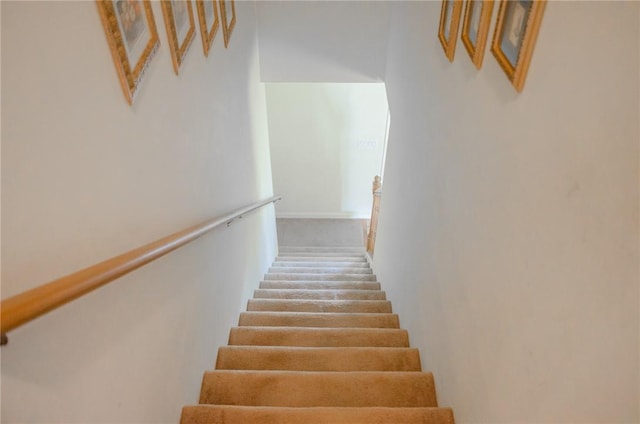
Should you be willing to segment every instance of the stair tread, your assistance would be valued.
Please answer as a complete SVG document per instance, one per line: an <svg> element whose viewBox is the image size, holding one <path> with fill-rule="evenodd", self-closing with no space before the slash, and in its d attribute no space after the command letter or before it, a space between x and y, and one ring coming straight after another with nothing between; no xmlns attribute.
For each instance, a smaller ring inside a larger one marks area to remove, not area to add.
<svg viewBox="0 0 640 424"><path fill-rule="evenodd" d="M274 370L322 371L421 371L420 359L418 350L414 348L392 347L305 347L261 346L225 346L219 348L215 369Z"/></svg>
<svg viewBox="0 0 640 424"><path fill-rule="evenodd" d="M240 313L239 325L262 326L285 326L322 327L350 327L348 328L371 327L399 328L399 319L397 314L387 313L336 313L326 312L320 313L298 312L273 312L252 311Z"/></svg>
<svg viewBox="0 0 640 424"><path fill-rule="evenodd" d="M383 304L388 304L392 302L385 300L362 300L358 299L354 300L346 299L289 299L267 299L253 298L248 301L253 302L278 303L296 304L294 303L315 304Z"/></svg>
<svg viewBox="0 0 640 424"><path fill-rule="evenodd" d="M362 267L311 267L271 266L268 272L270 273L313 274L342 274L346 275L357 274L373 274L372 268Z"/></svg>
<svg viewBox="0 0 640 424"><path fill-rule="evenodd" d="M343 317L347 318L350 317L368 317L391 316L395 316L398 314L390 313L353 313L345 312L325 313L307 312L285 311L246 311L241 313L241 315L259 315L266 316L270 315L275 316L288 316L315 317L324 318L328 316Z"/></svg>
<svg viewBox="0 0 640 424"><path fill-rule="evenodd" d="M296 289L300 288L309 289L341 289L376 290L380 290L380 283L372 281L303 281L281 280L265 280L260 282L259 288L264 289L272 288L277 289Z"/></svg>
<svg viewBox="0 0 640 424"><path fill-rule="evenodd" d="M298 252L288 251L283 252L279 252L279 256L292 257L303 257L326 258L342 257L351 258L366 259L365 255L358 252L304 252L300 251Z"/></svg>
<svg viewBox="0 0 640 424"><path fill-rule="evenodd" d="M217 370L205 372L203 380L200 403L210 404L301 407L312 406L378 406L401 407L437 407L434 383L432 374L427 372L369 371L338 372L324 371L275 371Z"/></svg>
<svg viewBox="0 0 640 424"><path fill-rule="evenodd" d="M315 347L324 346L342 346L409 347L408 332L403 329L381 328L333 328L311 327L275 327L243 326L241 327L233 327L230 332L229 345L270 345Z"/></svg>
<svg viewBox="0 0 640 424"><path fill-rule="evenodd" d="M287 261L275 260L272 265L274 267L299 267L303 268L308 267L323 267L354 268L371 268L367 262L351 262L343 261L345 262L335 261L316 261L318 262L310 261Z"/></svg>
<svg viewBox="0 0 640 424"><path fill-rule="evenodd" d="M340 256L290 256L283 254L275 258L275 261L291 261L296 262L300 261L325 262L348 262L369 263L363 255L351 256L346 255Z"/></svg>
<svg viewBox="0 0 640 424"><path fill-rule="evenodd" d="M304 281L377 281L376 275L372 274L359 274L337 273L293 273L279 272L277 273L271 272L265 275L265 280Z"/></svg>
<svg viewBox="0 0 640 424"><path fill-rule="evenodd" d="M247 311L279 311L302 312L325 312L330 313L334 312L347 313L392 313L391 301L383 300L334 300L312 299L249 299L247 307Z"/></svg>
<svg viewBox="0 0 640 424"><path fill-rule="evenodd" d="M181 424L251 424L255 423L266 424L286 423L291 424L396 424L401 423L410 424L414 423L431 424L454 424L453 411L449 408L425 407L414 407L410 408L394 407L312 407L303 408L280 407L213 405L195 405L184 407L182 411Z"/></svg>
<svg viewBox="0 0 640 424"><path fill-rule="evenodd" d="M288 252L360 252L364 253L365 251L364 246L279 246L278 250L281 252L285 251Z"/></svg>
<svg viewBox="0 0 640 424"><path fill-rule="evenodd" d="M320 300L327 299L362 300L386 300L386 292L378 290L368 290L346 289L341 290L323 289L308 290L302 289L256 289L254 292L254 299L316 299Z"/></svg>

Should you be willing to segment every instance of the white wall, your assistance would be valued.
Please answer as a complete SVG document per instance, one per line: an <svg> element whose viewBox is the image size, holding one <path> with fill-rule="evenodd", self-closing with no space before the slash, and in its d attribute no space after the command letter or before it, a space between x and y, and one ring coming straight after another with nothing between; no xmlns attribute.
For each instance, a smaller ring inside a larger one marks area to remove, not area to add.
<svg viewBox="0 0 640 424"><path fill-rule="evenodd" d="M639 422L639 228L638 193L640 4L632 2L548 2L523 94L516 94L489 51L482 70L476 71L460 42L453 65L447 61L437 38L440 2L397 2L393 7L386 80L392 119L375 262L376 271L414 344L421 348L423 367L434 371L440 404L453 406L458 423Z"/></svg>
<svg viewBox="0 0 640 424"><path fill-rule="evenodd" d="M386 130L386 121L388 109L384 84L324 83L268 83L266 89L269 135L271 151L274 190L283 196L283 200L276 205L276 213L279 217L350 218L368 218L371 213L372 196L371 186L374 176L380 173Z"/></svg>
<svg viewBox="0 0 640 424"><path fill-rule="evenodd" d="M264 90L259 77L254 3L237 1L237 24L227 51L219 33L208 59L203 56L200 38L194 40L178 78L173 72L160 4L152 3L162 46L149 68L136 104L129 108L124 99L94 2L2 2L2 297L7 297L198 222L272 195ZM9 334L10 344L2 348L2 422L101 422L160 423L177 422L182 405L197 402L203 371L213 368L217 346L226 344L229 330L275 253L274 207L269 207L227 228L223 228L137 271Z"/></svg>
<svg viewBox="0 0 640 424"><path fill-rule="evenodd" d="M389 3L381 1L259 1L257 5L259 26L260 64L262 80L270 82L371 82L380 81L384 78L389 19Z"/></svg>

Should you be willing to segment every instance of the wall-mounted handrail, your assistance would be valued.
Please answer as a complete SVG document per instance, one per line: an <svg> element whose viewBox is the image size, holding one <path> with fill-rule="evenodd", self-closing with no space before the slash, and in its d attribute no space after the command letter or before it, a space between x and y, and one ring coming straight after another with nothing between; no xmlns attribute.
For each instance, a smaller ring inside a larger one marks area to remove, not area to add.
<svg viewBox="0 0 640 424"><path fill-rule="evenodd" d="M198 238L219 226L224 224L228 226L236 220L253 211L264 206L281 200L282 196L275 196L241 208L227 214L188 228L104 261L9 298L0 302L0 322L1 344L6 344L7 340L6 333L81 296L134 270Z"/></svg>

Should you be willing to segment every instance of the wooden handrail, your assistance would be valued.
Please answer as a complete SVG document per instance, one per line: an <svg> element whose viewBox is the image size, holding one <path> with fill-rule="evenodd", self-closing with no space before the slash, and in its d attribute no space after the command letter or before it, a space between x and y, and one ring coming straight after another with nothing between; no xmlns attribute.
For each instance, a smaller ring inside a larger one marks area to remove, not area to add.
<svg viewBox="0 0 640 424"><path fill-rule="evenodd" d="M116 279L198 238L224 223L228 226L235 220L263 206L281 200L282 196L274 196L239 209L227 214L188 228L104 261L4 300L0 304L0 322L1 344L6 344L7 340L6 333L99 287Z"/></svg>

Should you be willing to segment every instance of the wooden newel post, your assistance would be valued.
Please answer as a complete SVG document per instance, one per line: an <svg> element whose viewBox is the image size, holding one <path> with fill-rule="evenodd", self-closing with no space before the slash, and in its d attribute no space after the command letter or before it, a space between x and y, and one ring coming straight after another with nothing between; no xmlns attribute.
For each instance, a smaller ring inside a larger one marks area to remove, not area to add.
<svg viewBox="0 0 640 424"><path fill-rule="evenodd" d="M368 236L367 241L367 250L372 256L374 251L377 228L379 207L382 192L381 191L381 180L380 176L375 176L373 182L372 190L373 198L372 210Z"/></svg>
<svg viewBox="0 0 640 424"><path fill-rule="evenodd" d="M379 176L375 176L374 178L372 192L375 195L376 192L380 190L381 186L381 177Z"/></svg>

